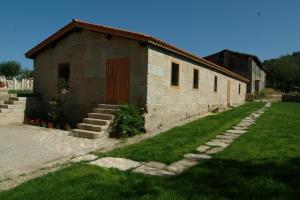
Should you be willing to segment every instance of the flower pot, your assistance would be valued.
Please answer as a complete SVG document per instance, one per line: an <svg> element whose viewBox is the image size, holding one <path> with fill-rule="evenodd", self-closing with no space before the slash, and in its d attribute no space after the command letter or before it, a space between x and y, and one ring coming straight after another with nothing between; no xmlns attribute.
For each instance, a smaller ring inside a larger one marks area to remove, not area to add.
<svg viewBox="0 0 300 200"><path fill-rule="evenodd" d="M52 122L48 122L47 127L48 128L53 128L53 123Z"/></svg>
<svg viewBox="0 0 300 200"><path fill-rule="evenodd" d="M66 123L64 125L64 130L68 131L72 129L71 128L70 124Z"/></svg>
<svg viewBox="0 0 300 200"><path fill-rule="evenodd" d="M109 134L110 139L111 138L120 139L121 137L119 133L113 132Z"/></svg>
<svg viewBox="0 0 300 200"><path fill-rule="evenodd" d="M40 119L36 119L35 121L35 125L38 126L42 125L41 124L41 120Z"/></svg>
<svg viewBox="0 0 300 200"><path fill-rule="evenodd" d="M4 88L6 85L4 82L0 81L0 88Z"/></svg>
<svg viewBox="0 0 300 200"><path fill-rule="evenodd" d="M30 125L35 125L35 120L34 119L30 119L29 122Z"/></svg>

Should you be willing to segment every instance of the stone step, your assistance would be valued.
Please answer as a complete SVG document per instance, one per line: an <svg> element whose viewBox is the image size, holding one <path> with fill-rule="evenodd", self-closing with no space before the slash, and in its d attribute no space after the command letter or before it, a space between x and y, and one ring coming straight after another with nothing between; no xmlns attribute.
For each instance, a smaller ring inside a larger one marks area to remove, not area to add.
<svg viewBox="0 0 300 200"><path fill-rule="evenodd" d="M104 126L91 124L83 123L78 123L77 126L78 129L88 130L91 131L100 132L105 130L109 127L108 126Z"/></svg>
<svg viewBox="0 0 300 200"><path fill-rule="evenodd" d="M17 97L11 97L13 96L9 97L9 100L12 101L18 101L20 99Z"/></svg>
<svg viewBox="0 0 300 200"><path fill-rule="evenodd" d="M88 118L100 119L107 120L112 120L114 117L115 116L110 114L106 114L92 113L88 113Z"/></svg>
<svg viewBox="0 0 300 200"><path fill-rule="evenodd" d="M9 100L12 101L26 101L27 98L25 97L18 97L13 96L9 97Z"/></svg>
<svg viewBox="0 0 300 200"><path fill-rule="evenodd" d="M17 107L17 105L5 104L0 104L0 108L7 109L13 109Z"/></svg>
<svg viewBox="0 0 300 200"><path fill-rule="evenodd" d="M116 109L121 105L107 104L98 104L98 108L107 109Z"/></svg>
<svg viewBox="0 0 300 200"><path fill-rule="evenodd" d="M12 110L8 109L3 108L1 109L0 107L0 113L7 113L11 111Z"/></svg>
<svg viewBox="0 0 300 200"><path fill-rule="evenodd" d="M111 115L115 114L116 110L115 112L115 109L108 109L98 108L94 108L93 111L94 113L109 114L113 114Z"/></svg>
<svg viewBox="0 0 300 200"><path fill-rule="evenodd" d="M77 129L73 129L73 135L76 137L80 137L84 138L93 139L99 138L105 136L105 133L103 132L98 132L85 130Z"/></svg>
<svg viewBox="0 0 300 200"><path fill-rule="evenodd" d="M110 120L105 120L90 118L84 118L83 121L83 123L97 125L109 126L110 122Z"/></svg>
<svg viewBox="0 0 300 200"><path fill-rule="evenodd" d="M22 105L23 103L23 105L27 102L23 101L17 101L7 100L9 101L4 101L4 104L13 105Z"/></svg>

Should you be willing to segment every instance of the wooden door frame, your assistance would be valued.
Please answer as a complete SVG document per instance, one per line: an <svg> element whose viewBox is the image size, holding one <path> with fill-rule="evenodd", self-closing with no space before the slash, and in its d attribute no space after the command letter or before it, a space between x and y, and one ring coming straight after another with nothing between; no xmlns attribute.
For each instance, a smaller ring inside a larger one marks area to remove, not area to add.
<svg viewBox="0 0 300 200"><path fill-rule="evenodd" d="M231 80L228 80L227 83L227 106L230 106L231 104Z"/></svg>

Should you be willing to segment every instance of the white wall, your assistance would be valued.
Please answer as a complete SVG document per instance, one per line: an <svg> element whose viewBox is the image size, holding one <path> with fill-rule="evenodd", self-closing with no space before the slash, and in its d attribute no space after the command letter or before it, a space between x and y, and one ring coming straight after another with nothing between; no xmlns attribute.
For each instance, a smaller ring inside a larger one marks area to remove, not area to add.
<svg viewBox="0 0 300 200"><path fill-rule="evenodd" d="M1 76L0 77L0 81L6 83L6 88L10 90L32 90L33 88L33 79L27 79L17 80L16 78L10 79L12 80L7 80L5 77Z"/></svg>

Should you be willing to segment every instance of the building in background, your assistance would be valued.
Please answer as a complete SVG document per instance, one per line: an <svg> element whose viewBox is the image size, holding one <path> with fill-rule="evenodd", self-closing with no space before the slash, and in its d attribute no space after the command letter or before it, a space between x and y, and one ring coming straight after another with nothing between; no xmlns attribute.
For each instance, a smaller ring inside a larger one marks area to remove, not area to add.
<svg viewBox="0 0 300 200"><path fill-rule="evenodd" d="M257 56L225 49L217 53L204 57L205 59L210 61L216 64L226 68L231 71L240 75L250 80L247 84L247 94L253 94L260 91L265 88L266 80L266 72Z"/></svg>

